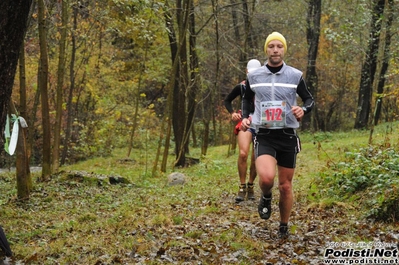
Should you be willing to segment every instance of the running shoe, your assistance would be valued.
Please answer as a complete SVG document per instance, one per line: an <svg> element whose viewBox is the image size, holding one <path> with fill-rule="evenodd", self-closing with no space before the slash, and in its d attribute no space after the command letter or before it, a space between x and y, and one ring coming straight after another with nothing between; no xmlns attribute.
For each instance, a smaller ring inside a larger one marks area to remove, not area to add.
<svg viewBox="0 0 399 265"><path fill-rule="evenodd" d="M259 200L258 210L260 218L264 219L266 220L270 218L271 214L271 202L272 198L271 193L269 198L264 197L264 195L262 195L260 201Z"/></svg>
<svg viewBox="0 0 399 265"><path fill-rule="evenodd" d="M287 225L280 225L278 233L278 235L280 239L284 239L288 238L289 234L288 227Z"/></svg>

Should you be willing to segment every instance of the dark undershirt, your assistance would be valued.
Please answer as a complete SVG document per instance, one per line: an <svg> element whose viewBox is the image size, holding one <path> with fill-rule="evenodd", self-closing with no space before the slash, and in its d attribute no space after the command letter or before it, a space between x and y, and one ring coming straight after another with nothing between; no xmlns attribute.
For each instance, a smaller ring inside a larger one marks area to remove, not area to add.
<svg viewBox="0 0 399 265"><path fill-rule="evenodd" d="M281 65L277 67L273 67L267 64L266 65L266 66L271 72L275 74L276 73L280 71L282 69L283 65Z"/></svg>

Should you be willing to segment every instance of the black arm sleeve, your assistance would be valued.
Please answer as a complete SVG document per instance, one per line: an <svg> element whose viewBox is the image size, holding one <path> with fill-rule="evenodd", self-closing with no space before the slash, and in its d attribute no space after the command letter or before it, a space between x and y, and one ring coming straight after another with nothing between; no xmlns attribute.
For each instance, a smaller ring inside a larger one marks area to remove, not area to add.
<svg viewBox="0 0 399 265"><path fill-rule="evenodd" d="M305 113L306 114L310 112L314 106L315 103L312 95L308 89L305 81L302 77L298 85L297 89L297 93L302 100L303 102L303 107L306 108Z"/></svg>
<svg viewBox="0 0 399 265"><path fill-rule="evenodd" d="M228 94L224 100L224 105L229 113L231 114L235 111L234 110L232 106L232 101L239 96L241 97L241 84L239 84L235 86L232 91Z"/></svg>
<svg viewBox="0 0 399 265"><path fill-rule="evenodd" d="M254 102L253 102L255 94L254 93L250 87L249 81L247 79L246 81L246 88L245 93L242 99L242 118L248 118L251 112L252 113L254 110L254 105L253 107Z"/></svg>

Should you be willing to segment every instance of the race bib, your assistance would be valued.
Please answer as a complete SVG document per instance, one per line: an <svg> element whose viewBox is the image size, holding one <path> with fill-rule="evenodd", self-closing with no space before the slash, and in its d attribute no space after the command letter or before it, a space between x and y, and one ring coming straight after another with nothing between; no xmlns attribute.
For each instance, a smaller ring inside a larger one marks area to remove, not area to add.
<svg viewBox="0 0 399 265"><path fill-rule="evenodd" d="M286 102L284 101L263 101L265 102L261 102L261 124L268 127L269 128L284 128L286 123Z"/></svg>

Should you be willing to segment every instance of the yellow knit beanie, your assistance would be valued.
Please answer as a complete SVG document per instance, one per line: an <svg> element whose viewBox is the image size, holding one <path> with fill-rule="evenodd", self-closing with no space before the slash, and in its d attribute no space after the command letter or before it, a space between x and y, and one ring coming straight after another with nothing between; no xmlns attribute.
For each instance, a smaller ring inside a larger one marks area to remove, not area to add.
<svg viewBox="0 0 399 265"><path fill-rule="evenodd" d="M267 53L267 47L269 43L273 40L277 40L281 41L284 47L285 52L287 52L287 45L286 40L284 36L278 32L274 32L267 36L264 47L264 52Z"/></svg>

